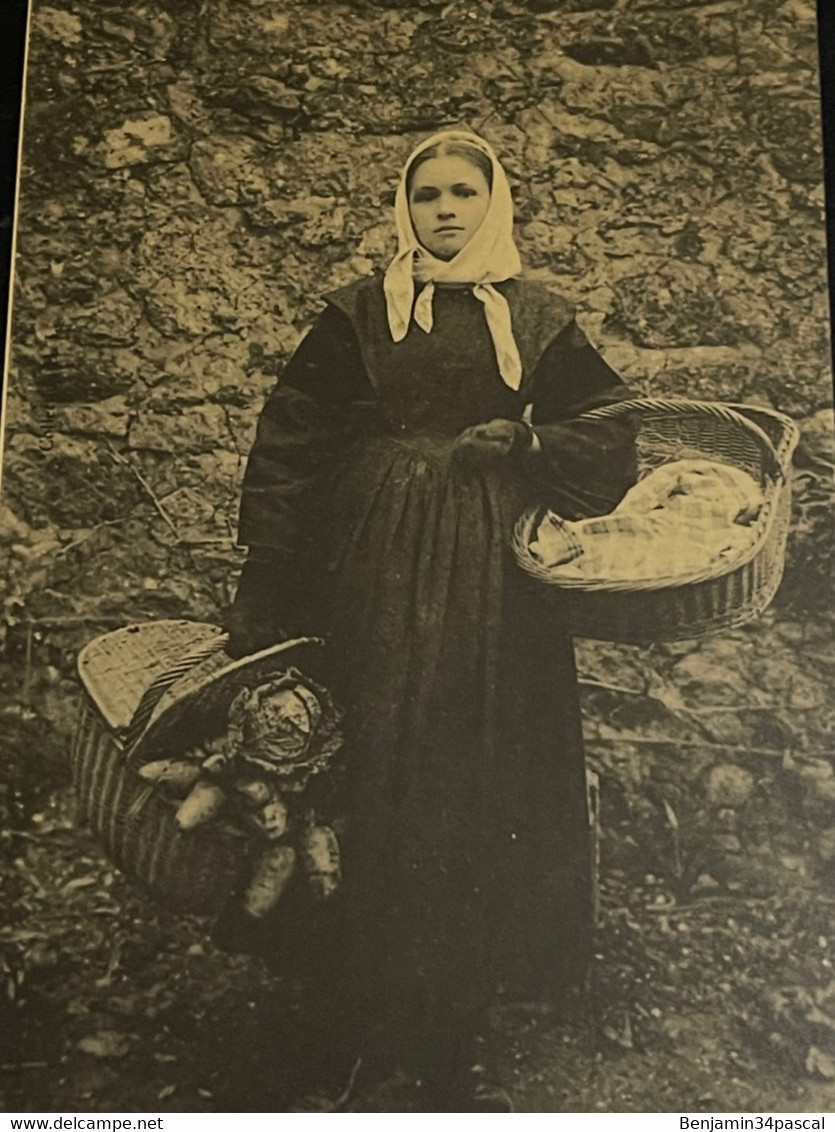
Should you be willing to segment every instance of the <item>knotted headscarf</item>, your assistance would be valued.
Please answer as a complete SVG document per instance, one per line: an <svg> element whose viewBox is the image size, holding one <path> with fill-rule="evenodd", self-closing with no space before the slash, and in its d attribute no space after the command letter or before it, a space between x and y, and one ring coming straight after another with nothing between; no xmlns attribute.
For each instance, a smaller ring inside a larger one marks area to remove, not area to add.
<svg viewBox="0 0 835 1132"><path fill-rule="evenodd" d="M432 331L435 284L471 285L474 296L483 304L487 324L494 346L501 377L510 388L518 391L522 376L522 365L512 330L510 310L506 300L492 285L521 273L521 262L513 237L513 203L507 178L491 147L477 135L461 130L439 132L428 138L415 148L404 167L395 197L395 218L399 248L385 273L384 284L388 322L393 341L398 342L406 337L411 319L427 334ZM465 246L449 261L437 258L419 243L411 220L407 189L407 173L416 156L430 147L446 142L465 144L484 153L492 164L492 187L488 209L480 226ZM425 284L415 303L415 282Z"/></svg>

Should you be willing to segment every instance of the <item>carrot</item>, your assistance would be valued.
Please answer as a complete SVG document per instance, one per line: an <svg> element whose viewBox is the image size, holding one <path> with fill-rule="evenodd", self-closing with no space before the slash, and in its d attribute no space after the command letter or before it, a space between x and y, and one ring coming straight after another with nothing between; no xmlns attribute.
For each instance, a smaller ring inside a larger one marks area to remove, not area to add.
<svg viewBox="0 0 835 1132"><path fill-rule="evenodd" d="M272 800L273 796L271 788L263 779L254 778L252 779L240 779L235 782L235 789L251 802L258 806L263 806Z"/></svg>
<svg viewBox="0 0 835 1132"><path fill-rule="evenodd" d="M341 881L341 869L339 845L335 834L330 827L322 825L310 825L305 830L300 841L300 850L308 881L314 896L320 899L328 899L337 889Z"/></svg>
<svg viewBox="0 0 835 1132"><path fill-rule="evenodd" d="M181 830L188 831L193 829L216 817L226 802L226 794L223 788L215 783L200 779L193 787L190 792L177 811L176 818L177 823Z"/></svg>
<svg viewBox="0 0 835 1132"><path fill-rule="evenodd" d="M221 777L228 766L229 762L227 755L224 753L216 753L210 755L203 760L201 769L203 773L207 774L213 777Z"/></svg>
<svg viewBox="0 0 835 1132"><path fill-rule="evenodd" d="M295 849L287 845L277 845L269 848L261 856L256 864L249 884L244 897L244 909L252 916L259 919L265 917L277 904L286 888L294 871L296 859Z"/></svg>
<svg viewBox="0 0 835 1132"><path fill-rule="evenodd" d="M138 774L142 779L155 785L162 784L175 795L184 796L195 784L199 776L199 768L191 763L180 760L163 759L148 763L138 769Z"/></svg>
<svg viewBox="0 0 835 1132"><path fill-rule="evenodd" d="M276 796L271 800L261 807L258 816L259 824L269 839L278 839L286 833L288 825L288 813L286 805L280 797Z"/></svg>

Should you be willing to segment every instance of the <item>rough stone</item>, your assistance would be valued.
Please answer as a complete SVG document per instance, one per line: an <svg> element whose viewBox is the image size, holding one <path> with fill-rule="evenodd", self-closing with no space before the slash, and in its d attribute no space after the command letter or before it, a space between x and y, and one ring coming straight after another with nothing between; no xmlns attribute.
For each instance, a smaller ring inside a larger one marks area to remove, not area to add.
<svg viewBox="0 0 835 1132"><path fill-rule="evenodd" d="M801 671L791 670L790 666L784 666L784 672L790 672L788 683L788 704L794 711L806 711L818 709L826 705L830 699L829 692L825 684L807 676Z"/></svg>
<svg viewBox="0 0 835 1132"><path fill-rule="evenodd" d="M835 825L819 832L815 840L815 846L816 852L821 862L828 865L835 862Z"/></svg>
<svg viewBox="0 0 835 1132"><path fill-rule="evenodd" d="M650 45L642 35L633 36L625 35L621 37L596 38L567 44L564 49L568 56L584 65L595 66L641 66L652 67L654 63L654 55Z"/></svg>
<svg viewBox="0 0 835 1132"><path fill-rule="evenodd" d="M67 337L85 344L92 345L127 342L132 340L135 329L142 315L142 306L124 288L116 287L98 294L88 303L75 303L60 307L49 307L37 317L36 333L42 341L57 337Z"/></svg>
<svg viewBox="0 0 835 1132"><path fill-rule="evenodd" d="M743 806L751 798L755 783L754 776L744 769L732 764L719 764L711 769L708 775L705 790L707 799L713 806L736 808Z"/></svg>
<svg viewBox="0 0 835 1132"><path fill-rule="evenodd" d="M72 435L87 436L102 436L116 438L125 437L127 430L129 410L126 396L115 396L94 404L65 406L57 418L62 431Z"/></svg>
<svg viewBox="0 0 835 1132"><path fill-rule="evenodd" d="M41 441L28 437L17 437L9 446L10 450L4 465L4 498L23 521L35 527L53 523L65 528L86 528L100 522L127 516L142 499L142 491L132 474L95 440L81 440L69 436L56 435Z"/></svg>
<svg viewBox="0 0 835 1132"><path fill-rule="evenodd" d="M806 811L813 819L820 820L826 816L831 817L835 810L835 776L825 778L806 778L804 782L805 788L804 803Z"/></svg>
<svg viewBox="0 0 835 1132"><path fill-rule="evenodd" d="M142 411L132 423L129 432L129 447L134 450L143 450L176 453L196 453L213 451L218 448L234 447L234 443L229 430L226 411L219 405L207 404L193 407L177 412L170 409L161 413Z"/></svg>
<svg viewBox="0 0 835 1132"><path fill-rule="evenodd" d="M186 335L199 337L208 333L216 326L213 314L217 304L217 294L205 289L191 289L183 279L164 278L158 281L146 297L146 313L152 325L166 336Z"/></svg>
<svg viewBox="0 0 835 1132"><path fill-rule="evenodd" d="M813 465L821 461L835 464L835 409L825 408L800 421L801 435L796 457L796 462Z"/></svg>
<svg viewBox="0 0 835 1132"><path fill-rule="evenodd" d="M193 78L180 75L176 82L170 83L166 89L169 107L172 115L185 125L196 130L204 130L211 127L211 119L208 109L201 98Z"/></svg>
<svg viewBox="0 0 835 1132"><path fill-rule="evenodd" d="M159 502L171 520L177 528L180 538L186 541L209 540L228 533L225 523L216 506L205 495L190 487L182 487L162 497Z"/></svg>
<svg viewBox="0 0 835 1132"><path fill-rule="evenodd" d="M246 214L252 223L267 228L279 229L306 224L319 215L323 208L336 203L331 199L326 203L321 200L317 202L308 197L294 200L281 199L265 201L254 207L247 208Z"/></svg>
<svg viewBox="0 0 835 1132"><path fill-rule="evenodd" d="M116 170L143 165L162 159L173 160L174 156L173 148L177 140L173 133L170 117L163 115L151 115L145 117L126 120L121 126L107 131L103 139L92 152L108 170Z"/></svg>
<svg viewBox="0 0 835 1132"><path fill-rule="evenodd" d="M739 323L726 312L725 306L730 300L720 292L713 272L708 267L662 262L655 271L648 263L646 273L620 279L614 284L615 306L612 324L632 335L640 346L652 348L712 345L735 345L740 339Z"/></svg>
<svg viewBox="0 0 835 1132"><path fill-rule="evenodd" d="M261 167L261 156L257 144L249 138L214 135L195 142L191 150L189 165L194 179L207 201L214 205L249 204L269 199L271 195L269 181Z"/></svg>
<svg viewBox="0 0 835 1132"><path fill-rule="evenodd" d="M829 761L822 759L808 759L801 764L799 771L801 778L811 781L816 780L822 781L832 779L835 775L835 770Z"/></svg>
<svg viewBox="0 0 835 1132"><path fill-rule="evenodd" d="M39 6L33 14L33 30L48 39L67 47L71 47L79 43L82 37L82 23L78 16L65 10L46 6Z"/></svg>
<svg viewBox="0 0 835 1132"><path fill-rule="evenodd" d="M690 892L696 895L715 892L721 889L721 884L710 873L701 873L691 887Z"/></svg>
<svg viewBox="0 0 835 1132"><path fill-rule="evenodd" d="M121 393L126 393L134 387L136 369L132 369L117 356L117 351L93 353L89 350L69 347L63 342L64 349L59 349L56 342L56 349L43 354L40 364L31 367L27 364L24 372L31 373L32 386L37 392L39 398L48 403L66 403L102 400ZM138 363L134 355L130 361Z"/></svg>

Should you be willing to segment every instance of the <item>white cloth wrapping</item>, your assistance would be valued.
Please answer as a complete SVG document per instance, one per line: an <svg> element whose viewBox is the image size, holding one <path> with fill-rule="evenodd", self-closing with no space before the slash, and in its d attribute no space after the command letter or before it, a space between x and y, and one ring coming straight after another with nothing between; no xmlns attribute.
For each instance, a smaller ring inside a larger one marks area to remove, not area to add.
<svg viewBox="0 0 835 1132"><path fill-rule="evenodd" d="M568 523L546 511L530 544L531 553L557 577L578 579L636 582L693 572L726 562L746 548L752 537L751 527L764 503L763 491L748 473L726 464L706 460L690 459L675 461L655 469L629 490L611 515Z"/></svg>
<svg viewBox="0 0 835 1132"><path fill-rule="evenodd" d="M407 334L412 318L421 330L429 334L433 326L433 299L436 284L471 285L474 296L483 304L502 380L515 391L521 385L522 365L512 329L510 309L504 297L491 285L521 274L521 262L513 237L513 203L507 178L491 147L476 135L460 129L433 134L414 149L404 167L395 197L395 218L399 248L385 274L384 283L389 329L395 342L401 341ZM429 147L448 141L465 143L483 152L492 163L492 189L487 213L477 231L464 247L449 261L438 259L418 242L411 219L406 186L406 172L416 156ZM415 282L425 283L415 302Z"/></svg>

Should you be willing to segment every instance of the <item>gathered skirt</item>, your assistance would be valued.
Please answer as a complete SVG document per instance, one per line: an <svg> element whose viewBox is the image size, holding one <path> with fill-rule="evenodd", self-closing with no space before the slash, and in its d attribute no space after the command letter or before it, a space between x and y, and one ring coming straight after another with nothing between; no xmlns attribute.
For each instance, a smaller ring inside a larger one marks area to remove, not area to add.
<svg viewBox="0 0 835 1132"><path fill-rule="evenodd" d="M501 996L526 1000L557 995L580 975L589 955L592 924L590 843L580 715L572 643L541 604L537 585L518 569L510 551L510 531L530 491L507 460L487 467L465 465L454 457L451 437L375 437L344 467L317 521L308 582L330 644L331 682L346 708L344 875L342 942L346 978L359 1012L388 1021L394 1033L422 1018L430 1031L444 1011L478 1012Z"/></svg>

